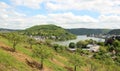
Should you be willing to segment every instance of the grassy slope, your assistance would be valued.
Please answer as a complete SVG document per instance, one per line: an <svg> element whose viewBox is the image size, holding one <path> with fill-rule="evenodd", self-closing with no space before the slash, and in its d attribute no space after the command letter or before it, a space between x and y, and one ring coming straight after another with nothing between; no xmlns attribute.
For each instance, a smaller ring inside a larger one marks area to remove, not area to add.
<svg viewBox="0 0 120 71"><path fill-rule="evenodd" d="M13 53L14 52L11 52L1 49L1 46L0 49L0 71L12 71L14 70L18 71L16 70L21 71L38 71L38 69L32 68L26 64L25 59L25 58L35 60L38 62L39 62L39 58L36 58L32 57L32 51L29 49L24 48L23 46L28 45L28 44L21 43L21 45L20 43L17 47L17 52ZM73 68L73 65L69 62L70 56L71 53L69 53L66 51L65 51L61 53L57 53L53 50L51 51L54 53L54 57L53 60L49 59L46 59L44 63L45 65L45 71L70 71L68 70L65 68L64 68L65 66L71 68ZM82 62L86 65L79 67L81 68L77 67L78 71L91 71L91 69L95 69L97 71L120 71L120 70L119 66L113 65L115 64L110 64L106 65L101 62L97 60L84 57L82 57L80 58L84 61ZM12 45L10 42L9 44L9 41L3 38L0 38L0 46L2 45L7 46L5 47L10 47L11 49Z"/></svg>
<svg viewBox="0 0 120 71"><path fill-rule="evenodd" d="M24 63L19 61L13 56L9 54L1 49L0 50L0 71L11 71L15 70L22 71L28 71L26 70L31 71L32 71L31 68Z"/></svg>
<svg viewBox="0 0 120 71"><path fill-rule="evenodd" d="M3 53L4 54L9 55L7 56L3 56L5 58L0 59L1 60L6 60L7 58L8 61L4 61L0 62L0 64L2 64L1 66L6 66L3 64L1 63L6 63L6 65L11 66L11 64L14 69L14 66L17 66L16 69L19 70L20 71L27 71L26 69L30 69L28 71L31 71L31 70L28 65L25 64L27 63L23 62L25 61L21 62L21 64L19 62L18 65L20 64L21 65L21 67L18 66L16 64L18 63L14 63L14 61L16 61L20 62L21 60L20 61L21 57L20 59L19 56L16 55L22 54L22 56L20 57L24 56L26 56L30 58L39 62L39 58L36 58L32 57L32 51L29 49L24 48L23 46L28 44L19 44L17 47L17 52L15 53L3 50L4 49L0 49L0 53L1 51L0 55L1 57ZM63 68L64 67L56 63L54 63L54 61L49 60L51 59L46 59L48 60L45 60L44 65L45 63L45 68L48 69L48 71L50 71L50 70L53 71L67 71ZM12 45L10 42L9 44L9 41L3 38L0 38L0 42L4 43L4 45L9 46L11 49ZM25 68L22 68L24 70L20 70L18 69L22 69L21 68L23 66ZM9 68L6 68L2 70L8 69L9 71ZM9 59L9 57L13 58L9 60L8 57ZM7 62L9 61L10 63ZM13 63L14 65L12 65ZM2 69L1 67L0 69Z"/></svg>

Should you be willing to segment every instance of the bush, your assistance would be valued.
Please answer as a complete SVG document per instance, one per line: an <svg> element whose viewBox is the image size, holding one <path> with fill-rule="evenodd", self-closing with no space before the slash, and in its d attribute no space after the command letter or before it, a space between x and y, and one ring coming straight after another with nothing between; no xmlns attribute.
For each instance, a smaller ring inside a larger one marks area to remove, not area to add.
<svg viewBox="0 0 120 71"><path fill-rule="evenodd" d="M78 41L80 42L77 42L76 46L77 44L77 48L85 48L88 43L89 42L83 41Z"/></svg>
<svg viewBox="0 0 120 71"><path fill-rule="evenodd" d="M74 42L70 42L69 44L69 48L75 48L76 46Z"/></svg>

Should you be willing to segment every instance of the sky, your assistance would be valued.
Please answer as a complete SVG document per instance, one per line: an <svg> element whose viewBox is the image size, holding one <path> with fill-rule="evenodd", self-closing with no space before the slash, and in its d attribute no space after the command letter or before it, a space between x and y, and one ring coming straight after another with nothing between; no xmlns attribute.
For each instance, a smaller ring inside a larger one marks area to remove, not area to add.
<svg viewBox="0 0 120 71"><path fill-rule="evenodd" d="M53 24L60 26L64 28L97 28L114 29L120 29L120 0L0 0L0 28L17 29L23 29L36 25Z"/></svg>

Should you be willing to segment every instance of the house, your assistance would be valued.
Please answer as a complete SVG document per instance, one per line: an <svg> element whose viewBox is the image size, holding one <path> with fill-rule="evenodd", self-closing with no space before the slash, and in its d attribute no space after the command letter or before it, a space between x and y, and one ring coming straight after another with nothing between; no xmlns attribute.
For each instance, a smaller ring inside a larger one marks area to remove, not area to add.
<svg viewBox="0 0 120 71"><path fill-rule="evenodd" d="M100 47L99 45L93 44L89 44L86 46L86 50L88 50L92 52L98 52Z"/></svg>

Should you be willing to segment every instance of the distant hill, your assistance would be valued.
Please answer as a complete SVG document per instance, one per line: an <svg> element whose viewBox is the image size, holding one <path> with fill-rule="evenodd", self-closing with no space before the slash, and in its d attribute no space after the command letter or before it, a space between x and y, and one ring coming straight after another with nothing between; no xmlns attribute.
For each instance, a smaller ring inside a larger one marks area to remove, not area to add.
<svg viewBox="0 0 120 71"><path fill-rule="evenodd" d="M38 25L31 27L26 29L26 30L23 31L23 34L37 36L42 36L46 38L53 39L54 38L56 40L65 40L74 39L77 37L73 34L72 34L64 29L58 26L54 25Z"/></svg>
<svg viewBox="0 0 120 71"><path fill-rule="evenodd" d="M81 28L77 28L75 29L65 29L68 31L74 34L79 35L84 35L97 34L105 34L109 32L111 30L109 29L93 29Z"/></svg>
<svg viewBox="0 0 120 71"><path fill-rule="evenodd" d="M0 27L0 32L7 32L18 31L18 30L9 29L1 28Z"/></svg>
<svg viewBox="0 0 120 71"><path fill-rule="evenodd" d="M108 33L108 34L119 35L120 35L120 29L116 29L112 30L109 32Z"/></svg>

